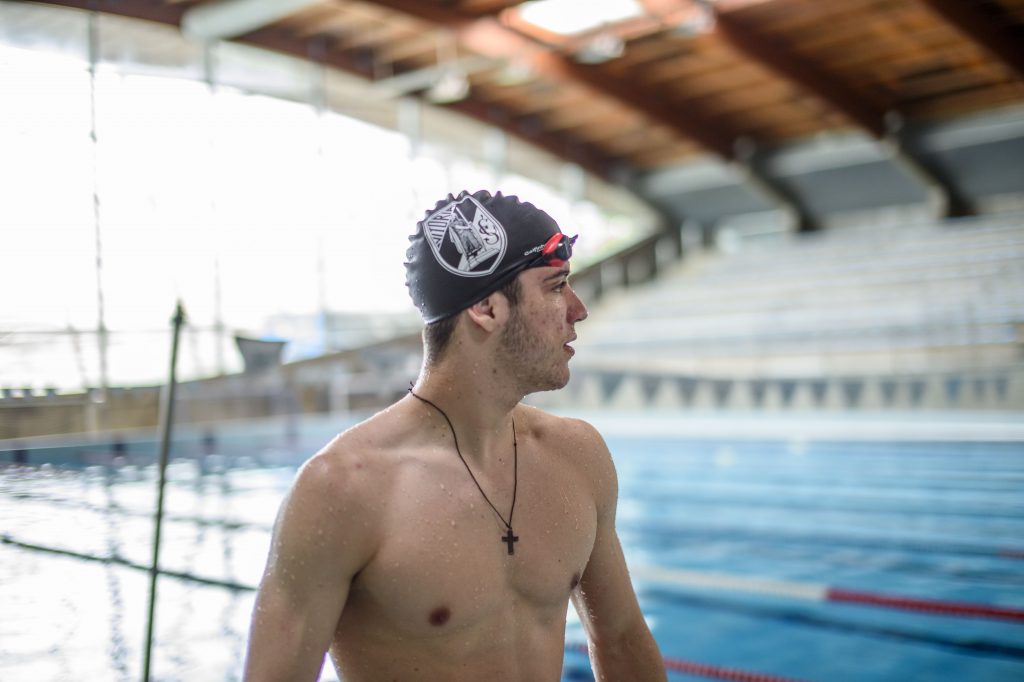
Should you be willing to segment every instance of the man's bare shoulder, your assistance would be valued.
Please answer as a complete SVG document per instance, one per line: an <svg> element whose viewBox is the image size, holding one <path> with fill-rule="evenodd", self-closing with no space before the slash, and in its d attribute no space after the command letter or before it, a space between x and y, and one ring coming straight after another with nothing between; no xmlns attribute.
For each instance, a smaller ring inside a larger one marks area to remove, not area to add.
<svg viewBox="0 0 1024 682"><path fill-rule="evenodd" d="M523 421L531 436L537 439L546 447L600 477L614 476L614 467L608 447L598 430L590 423L581 419L555 415L531 406L521 405L517 409L517 416Z"/></svg>
<svg viewBox="0 0 1024 682"><path fill-rule="evenodd" d="M336 515L349 517L353 514L371 511L385 498L396 464L415 439L401 427L404 422L397 407L392 406L336 436L303 464L297 475L290 494L293 502L311 502L319 504L330 501L323 509Z"/></svg>
<svg viewBox="0 0 1024 682"><path fill-rule="evenodd" d="M579 480L588 480L599 510L613 511L618 495L617 475L610 452L602 436L594 426L585 420L555 415L533 407L522 405L516 411L528 424L530 434L539 440L547 453L572 467Z"/></svg>
<svg viewBox="0 0 1024 682"><path fill-rule="evenodd" d="M525 425L533 436L543 440L554 439L572 442L584 448L586 452L597 451L592 453L599 456L607 454L607 448L601 435L595 427L585 420L556 415L535 407L521 404L517 407L516 414L520 420L525 421Z"/></svg>
<svg viewBox="0 0 1024 682"><path fill-rule="evenodd" d="M390 408L338 435L308 460L301 467L285 500L280 517L281 537L316 540L302 544L306 550L322 549L326 551L333 547L346 546L353 573L364 565L375 552L381 538L381 521L386 515L386 507L394 486L395 464L409 448L408 443L414 440L409 434L402 434L401 420Z"/></svg>
<svg viewBox="0 0 1024 682"><path fill-rule="evenodd" d="M309 471L309 475L341 484L356 478L371 479L386 475L400 456L415 440L406 425L409 421L404 414L406 408L397 403L339 434L304 464L302 472Z"/></svg>

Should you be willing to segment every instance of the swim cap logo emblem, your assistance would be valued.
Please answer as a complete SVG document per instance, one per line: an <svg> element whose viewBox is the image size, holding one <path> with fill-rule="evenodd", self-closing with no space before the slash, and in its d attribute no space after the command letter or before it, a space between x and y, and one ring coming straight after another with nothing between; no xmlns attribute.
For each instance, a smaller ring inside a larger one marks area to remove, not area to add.
<svg viewBox="0 0 1024 682"><path fill-rule="evenodd" d="M436 259L447 270L457 275L471 277L487 276L493 273L501 261L507 247L507 235L502 225L471 195L450 203L427 217L423 223L426 238Z"/></svg>

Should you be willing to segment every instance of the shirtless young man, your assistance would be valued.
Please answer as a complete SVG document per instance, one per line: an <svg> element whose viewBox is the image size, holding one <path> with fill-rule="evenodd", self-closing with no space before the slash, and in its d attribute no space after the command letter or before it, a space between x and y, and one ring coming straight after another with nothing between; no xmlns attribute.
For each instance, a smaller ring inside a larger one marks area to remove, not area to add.
<svg viewBox="0 0 1024 682"><path fill-rule="evenodd" d="M562 670L567 603L573 601L588 635L591 661L598 680L641 682L666 679L661 657L638 606L614 526L617 497L616 474L608 449L593 426L519 404L526 394L566 385L576 325L588 311L567 282L572 242L546 213L511 196L463 193L442 201L419 223L407 255L407 284L426 322L424 367L410 395L335 439L303 466L278 516L268 562L256 602L245 669L246 681L315 680L327 649L342 679L351 682L395 680L557 682ZM474 239L459 238L457 231L472 230Z"/></svg>

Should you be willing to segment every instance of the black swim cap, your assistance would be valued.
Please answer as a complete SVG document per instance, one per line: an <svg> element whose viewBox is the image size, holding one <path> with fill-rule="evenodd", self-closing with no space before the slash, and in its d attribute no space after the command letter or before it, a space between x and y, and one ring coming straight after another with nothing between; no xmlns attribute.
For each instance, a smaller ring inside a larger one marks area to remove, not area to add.
<svg viewBox="0 0 1024 682"><path fill-rule="evenodd" d="M427 324L449 317L474 304L500 288L534 260L543 245L560 230L556 221L543 211L515 196L492 195L484 190L470 194L467 190L438 202L417 225L416 233L409 237L411 244L406 253L406 282L411 298Z"/></svg>

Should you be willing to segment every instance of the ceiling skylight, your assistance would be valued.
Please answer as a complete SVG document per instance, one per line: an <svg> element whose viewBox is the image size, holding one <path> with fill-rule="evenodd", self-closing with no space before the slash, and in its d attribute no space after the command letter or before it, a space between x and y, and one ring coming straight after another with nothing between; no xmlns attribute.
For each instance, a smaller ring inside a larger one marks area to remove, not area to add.
<svg viewBox="0 0 1024 682"><path fill-rule="evenodd" d="M644 15L644 10L636 0L590 0L583 2L576 0L535 0L518 6L518 12L521 19L547 31L566 36L582 33L594 28Z"/></svg>

